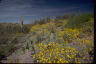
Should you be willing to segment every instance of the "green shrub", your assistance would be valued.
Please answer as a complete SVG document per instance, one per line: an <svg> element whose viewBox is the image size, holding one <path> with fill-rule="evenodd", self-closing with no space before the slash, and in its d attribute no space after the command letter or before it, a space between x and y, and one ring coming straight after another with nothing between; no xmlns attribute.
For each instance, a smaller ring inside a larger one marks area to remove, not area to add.
<svg viewBox="0 0 96 64"><path fill-rule="evenodd" d="M15 48L14 44L10 43L7 45L7 50L6 51L10 53L14 52L16 47Z"/></svg>
<svg viewBox="0 0 96 64"><path fill-rule="evenodd" d="M91 17L92 19L93 15L94 14L88 13L84 14L83 14L76 16L72 17L74 18L69 19L69 20L66 25L67 28L83 28L85 24L84 23L89 21Z"/></svg>
<svg viewBox="0 0 96 64"><path fill-rule="evenodd" d="M94 34L94 18L89 18L91 19L87 22L83 24L86 24L83 26L87 28L83 28L83 32L86 34L90 35Z"/></svg>
<svg viewBox="0 0 96 64"><path fill-rule="evenodd" d="M1 44L0 45L0 56L5 55L4 49L5 51L5 46Z"/></svg>
<svg viewBox="0 0 96 64"><path fill-rule="evenodd" d="M30 28L30 26L25 25L21 28L22 32L23 33L28 33Z"/></svg>
<svg viewBox="0 0 96 64"><path fill-rule="evenodd" d="M5 41L8 43L4 44L0 44L0 56L4 55L7 56L9 55L16 50L16 48L15 44L17 43L17 39L15 38L14 38L10 41Z"/></svg>

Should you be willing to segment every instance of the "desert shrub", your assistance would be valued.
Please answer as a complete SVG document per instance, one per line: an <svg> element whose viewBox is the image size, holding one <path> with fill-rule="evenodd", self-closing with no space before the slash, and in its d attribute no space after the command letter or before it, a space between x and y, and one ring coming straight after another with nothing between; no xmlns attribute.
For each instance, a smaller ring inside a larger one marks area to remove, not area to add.
<svg viewBox="0 0 96 64"><path fill-rule="evenodd" d="M83 26L87 28L83 28L83 32L86 34L91 35L94 33L94 18L89 18L91 19L87 22L83 24L86 24Z"/></svg>
<svg viewBox="0 0 96 64"><path fill-rule="evenodd" d="M63 21L57 20L59 21L56 21L54 22L57 27L63 26L62 25Z"/></svg>
<svg viewBox="0 0 96 64"><path fill-rule="evenodd" d="M69 20L66 25L67 28L83 28L83 27L85 24L84 23L89 21L91 17L92 19L93 15L94 14L88 13L84 14L83 14L76 16L72 17L74 18L69 19Z"/></svg>
<svg viewBox="0 0 96 64"><path fill-rule="evenodd" d="M25 33L17 33L14 35L19 36L20 36L24 34Z"/></svg>
<svg viewBox="0 0 96 64"><path fill-rule="evenodd" d="M9 39L9 38L2 35L0 37L0 44L6 44Z"/></svg>
<svg viewBox="0 0 96 64"><path fill-rule="evenodd" d="M0 56L5 55L4 51L5 49L4 48L5 46L1 44L0 45Z"/></svg>
<svg viewBox="0 0 96 64"><path fill-rule="evenodd" d="M51 21L50 16L46 18L46 23L49 23Z"/></svg>
<svg viewBox="0 0 96 64"><path fill-rule="evenodd" d="M49 33L51 32L47 30L47 33L45 29L43 32L43 30L37 34L35 34L31 37L30 38L31 41L37 43L41 42L45 43L45 44L55 40L56 36L55 34L51 33Z"/></svg>
<svg viewBox="0 0 96 64"><path fill-rule="evenodd" d="M63 29L67 27L65 26L68 20L69 19L64 19L66 20L62 20L54 21L55 25L58 29L59 26L62 30Z"/></svg>
<svg viewBox="0 0 96 64"><path fill-rule="evenodd" d="M38 24L31 27L30 32L34 32L41 31L45 32L50 31L51 32L55 32L56 26L52 23L48 23L40 25Z"/></svg>
<svg viewBox="0 0 96 64"><path fill-rule="evenodd" d="M15 48L14 44L10 43L7 45L7 50L5 51L8 55L8 52L10 54L15 51L16 46Z"/></svg>
<svg viewBox="0 0 96 64"><path fill-rule="evenodd" d="M2 56L3 55L8 56L9 55L16 50L15 43L16 45L18 41L17 38L13 38L12 40L11 38L9 42L9 40L5 42L7 43L5 44L1 43L3 44L0 44L0 55Z"/></svg>
<svg viewBox="0 0 96 64"><path fill-rule="evenodd" d="M10 29L9 33L14 33L12 34L21 33L27 33L31 30L29 30L30 28L30 24L29 26L25 25L21 26L23 27L18 26L14 26L13 28L13 25Z"/></svg>
<svg viewBox="0 0 96 64"><path fill-rule="evenodd" d="M46 17L46 18L38 20L35 20L33 24L33 25L40 24L40 25L45 24L50 22L50 17Z"/></svg>
<svg viewBox="0 0 96 64"><path fill-rule="evenodd" d="M56 16L55 22L56 21L58 21L63 19L64 18L60 15Z"/></svg>
<svg viewBox="0 0 96 64"><path fill-rule="evenodd" d="M0 24L0 31L1 31L3 26Z"/></svg>
<svg viewBox="0 0 96 64"><path fill-rule="evenodd" d="M43 19L39 19L41 20L37 22L40 24L41 26L41 24L45 24L45 20Z"/></svg>
<svg viewBox="0 0 96 64"><path fill-rule="evenodd" d="M63 30L65 31L59 31L58 35L58 39L62 39L69 42L74 39L78 38L79 33L80 35L79 29L70 29L66 28L66 29Z"/></svg>
<svg viewBox="0 0 96 64"><path fill-rule="evenodd" d="M54 33L56 29L56 27L53 23L49 22L51 23L48 23L41 25L42 30L47 30L45 32L49 31L50 33Z"/></svg>
<svg viewBox="0 0 96 64"><path fill-rule="evenodd" d="M77 15L74 13L65 13L67 14L61 15L56 16L55 22L56 21L67 19L73 18L73 17Z"/></svg>
<svg viewBox="0 0 96 64"><path fill-rule="evenodd" d="M30 32L34 32L42 30L41 29L39 24L37 24L35 25L30 28Z"/></svg>
<svg viewBox="0 0 96 64"><path fill-rule="evenodd" d="M64 14L63 17L62 15L63 19L69 19L74 17L75 16L77 15L74 13L66 13L68 14Z"/></svg>
<svg viewBox="0 0 96 64"><path fill-rule="evenodd" d="M5 53L5 46L1 44L0 45L0 62L2 60L6 60L7 58L6 54Z"/></svg>
<svg viewBox="0 0 96 64"><path fill-rule="evenodd" d="M39 24L39 20L35 20L34 23L34 25Z"/></svg>
<svg viewBox="0 0 96 64"><path fill-rule="evenodd" d="M41 25L42 31L45 32L55 33L56 31L56 26L52 23L48 23L44 25Z"/></svg>
<svg viewBox="0 0 96 64"><path fill-rule="evenodd" d="M82 38L86 36L86 34L81 30L78 36L76 37L81 38Z"/></svg>
<svg viewBox="0 0 96 64"><path fill-rule="evenodd" d="M18 42L18 41L17 37L13 37L11 40L11 41L13 44L17 44Z"/></svg>
<svg viewBox="0 0 96 64"><path fill-rule="evenodd" d="M81 57L82 58L84 59L83 61L83 63L85 59L85 61L86 62L90 62L91 61L92 63L93 59L94 51L93 52L94 48L93 38L89 39L91 40L86 39L83 38L83 39L77 41L80 42L78 47L77 45L77 49L81 52L78 53ZM91 51L91 55L90 53Z"/></svg>
<svg viewBox="0 0 96 64"><path fill-rule="evenodd" d="M21 29L22 33L28 33L30 30L30 26L24 25Z"/></svg>
<svg viewBox="0 0 96 64"><path fill-rule="evenodd" d="M6 32L4 32L4 28L3 25L0 24L0 35L2 35Z"/></svg>
<svg viewBox="0 0 96 64"><path fill-rule="evenodd" d="M4 54L8 56L15 51L17 49L15 45L19 42L18 41L17 38L15 38L11 39L11 40L7 42L4 52L6 53Z"/></svg>
<svg viewBox="0 0 96 64"><path fill-rule="evenodd" d="M15 49L15 47L12 47L15 45L8 45L6 46L0 45L0 56L4 55L5 56L9 56ZM1 56L0 59L2 59Z"/></svg>

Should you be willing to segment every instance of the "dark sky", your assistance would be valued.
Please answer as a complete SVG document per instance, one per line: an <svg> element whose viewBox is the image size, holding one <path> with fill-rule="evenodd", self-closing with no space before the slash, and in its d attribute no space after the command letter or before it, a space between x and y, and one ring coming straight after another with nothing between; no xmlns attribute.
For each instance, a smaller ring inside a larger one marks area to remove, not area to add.
<svg viewBox="0 0 96 64"><path fill-rule="evenodd" d="M78 13L80 9L81 14L82 13L88 12L92 12L93 13L94 11L94 1L92 0L0 0L0 22L10 22L17 23L15 22L19 23L20 19L20 15L23 15L24 21L24 23L30 23L30 21L32 21L36 19L44 18L45 12L47 17L49 15L48 13L50 9L50 12L51 18L55 18L56 15L61 15L67 13L75 12Z"/></svg>

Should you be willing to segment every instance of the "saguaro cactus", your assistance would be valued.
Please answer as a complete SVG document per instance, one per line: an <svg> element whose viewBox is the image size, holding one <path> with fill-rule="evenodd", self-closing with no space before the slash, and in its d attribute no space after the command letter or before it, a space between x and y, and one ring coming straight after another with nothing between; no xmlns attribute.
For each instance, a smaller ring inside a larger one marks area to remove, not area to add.
<svg viewBox="0 0 96 64"><path fill-rule="evenodd" d="M22 28L23 24L23 16L20 16L20 25Z"/></svg>

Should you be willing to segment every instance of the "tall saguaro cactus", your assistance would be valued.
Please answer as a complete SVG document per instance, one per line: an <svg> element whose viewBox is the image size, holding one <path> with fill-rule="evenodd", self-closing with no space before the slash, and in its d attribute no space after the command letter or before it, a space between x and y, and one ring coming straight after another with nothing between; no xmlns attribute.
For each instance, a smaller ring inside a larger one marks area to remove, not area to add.
<svg viewBox="0 0 96 64"><path fill-rule="evenodd" d="M23 16L21 14L20 19L20 25L22 28L23 24Z"/></svg>
<svg viewBox="0 0 96 64"><path fill-rule="evenodd" d="M51 18L50 11L49 9L49 20Z"/></svg>

